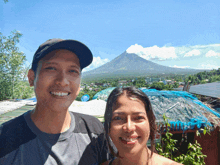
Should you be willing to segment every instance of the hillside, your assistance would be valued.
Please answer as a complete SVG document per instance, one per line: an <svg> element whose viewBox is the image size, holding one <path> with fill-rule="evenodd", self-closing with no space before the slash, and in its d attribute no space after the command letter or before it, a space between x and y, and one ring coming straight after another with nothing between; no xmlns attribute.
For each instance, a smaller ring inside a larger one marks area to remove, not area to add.
<svg viewBox="0 0 220 165"><path fill-rule="evenodd" d="M121 77L141 76L163 74L194 74L205 70L186 69L174 68L161 65L155 63L144 59L135 54L132 54L125 52L120 55L111 61L93 70L89 71L83 73L83 79L94 78L94 77L98 78L113 77L118 77L123 76Z"/></svg>

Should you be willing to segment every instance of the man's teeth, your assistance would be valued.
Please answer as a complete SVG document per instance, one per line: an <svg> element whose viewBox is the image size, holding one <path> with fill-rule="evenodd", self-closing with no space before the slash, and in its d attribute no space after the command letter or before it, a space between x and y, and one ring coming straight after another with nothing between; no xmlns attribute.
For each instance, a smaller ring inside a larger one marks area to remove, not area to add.
<svg viewBox="0 0 220 165"><path fill-rule="evenodd" d="M68 94L69 93L57 92L50 92L54 95L61 96L67 96Z"/></svg>
<svg viewBox="0 0 220 165"><path fill-rule="evenodd" d="M122 140L129 142L133 141L137 139L138 139L138 137L136 138L122 138Z"/></svg>

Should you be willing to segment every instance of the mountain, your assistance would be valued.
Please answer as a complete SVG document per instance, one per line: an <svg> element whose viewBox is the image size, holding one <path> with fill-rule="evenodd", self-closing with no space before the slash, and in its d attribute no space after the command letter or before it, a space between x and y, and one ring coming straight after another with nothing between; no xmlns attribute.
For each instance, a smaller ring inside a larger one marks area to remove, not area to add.
<svg viewBox="0 0 220 165"><path fill-rule="evenodd" d="M185 69L169 67L157 64L153 62L144 59L135 54L131 53L127 53L126 51L111 61L97 68L90 71L85 72L84 71L82 75L83 79L94 78L99 78L122 77L141 76L161 74L192 74L197 73L202 71L204 70L189 69Z"/></svg>

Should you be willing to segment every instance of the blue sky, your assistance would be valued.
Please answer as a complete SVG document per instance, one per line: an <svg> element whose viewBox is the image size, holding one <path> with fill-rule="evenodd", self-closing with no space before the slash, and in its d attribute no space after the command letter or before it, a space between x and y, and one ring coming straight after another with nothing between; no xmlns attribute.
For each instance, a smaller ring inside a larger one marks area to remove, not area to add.
<svg viewBox="0 0 220 165"><path fill-rule="evenodd" d="M92 50L94 57L94 61L85 71L93 69L113 59L125 51L129 53L135 53L146 59L165 66L186 68L207 69L216 69L220 67L220 0L193 0L193 2L189 0L169 0L165 1L161 0L157 1L137 0L114 0L108 1L102 0L95 0L91 1L87 0L65 0L61 1L53 0L36 0L32 1L20 0L10 0L7 4L0 0L0 31L6 36L10 35L11 31L16 30L20 31L23 35L18 45L19 49L25 53L27 60L26 65L30 64L33 56L39 45L49 39L54 38L73 39L78 40L86 44Z"/></svg>

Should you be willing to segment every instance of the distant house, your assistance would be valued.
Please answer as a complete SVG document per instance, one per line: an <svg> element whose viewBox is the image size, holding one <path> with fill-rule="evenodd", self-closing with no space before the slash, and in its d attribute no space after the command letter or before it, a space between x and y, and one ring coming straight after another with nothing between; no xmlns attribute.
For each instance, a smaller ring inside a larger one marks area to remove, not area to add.
<svg viewBox="0 0 220 165"><path fill-rule="evenodd" d="M168 83L166 84L172 84L175 83L171 80L164 80Z"/></svg>
<svg viewBox="0 0 220 165"><path fill-rule="evenodd" d="M122 86L122 85L126 85L128 83L127 80L120 80L119 79L118 84Z"/></svg>
<svg viewBox="0 0 220 165"><path fill-rule="evenodd" d="M99 91L99 88L94 88L93 91Z"/></svg>
<svg viewBox="0 0 220 165"><path fill-rule="evenodd" d="M96 82L95 85L99 86L103 86L103 83L100 83Z"/></svg>
<svg viewBox="0 0 220 165"><path fill-rule="evenodd" d="M109 87L110 85L110 83L105 83L104 82L103 87Z"/></svg>
<svg viewBox="0 0 220 165"><path fill-rule="evenodd" d="M85 86L80 86L80 91L84 90L85 88Z"/></svg>

